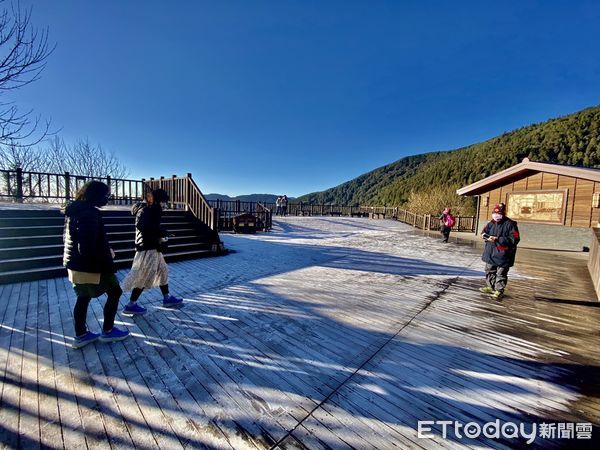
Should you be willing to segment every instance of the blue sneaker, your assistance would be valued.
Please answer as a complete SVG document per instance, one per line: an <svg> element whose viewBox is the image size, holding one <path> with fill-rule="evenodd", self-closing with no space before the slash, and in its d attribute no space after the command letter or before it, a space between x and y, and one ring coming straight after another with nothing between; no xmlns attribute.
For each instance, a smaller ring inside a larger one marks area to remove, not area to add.
<svg viewBox="0 0 600 450"><path fill-rule="evenodd" d="M87 331L84 335L80 336L76 336L72 344L72 348L78 349L83 347L97 340L100 336L100 334Z"/></svg>
<svg viewBox="0 0 600 450"><path fill-rule="evenodd" d="M107 332L103 332L99 337L100 342L114 342L118 341L123 340L129 336L129 330L121 330L115 327L113 327L111 331Z"/></svg>
<svg viewBox="0 0 600 450"><path fill-rule="evenodd" d="M131 304L127 304L124 308L122 312L125 315L133 316L136 315L141 315L146 313L147 309L141 306L136 302L136 303Z"/></svg>
<svg viewBox="0 0 600 450"><path fill-rule="evenodd" d="M168 295L170 296L164 298L163 301L163 306L167 307L179 305L183 302L183 298L178 298L172 295Z"/></svg>

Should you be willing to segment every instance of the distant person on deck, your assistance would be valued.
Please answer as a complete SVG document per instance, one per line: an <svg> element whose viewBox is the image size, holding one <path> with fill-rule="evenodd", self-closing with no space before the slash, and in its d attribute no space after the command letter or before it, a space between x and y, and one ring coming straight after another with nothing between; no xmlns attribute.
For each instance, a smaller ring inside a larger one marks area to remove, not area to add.
<svg viewBox="0 0 600 450"><path fill-rule="evenodd" d="M446 243L448 242L451 230L455 223L455 219L451 212L450 208L446 207L438 218L440 221L440 231L442 235L442 241Z"/></svg>
<svg viewBox="0 0 600 450"><path fill-rule="evenodd" d="M168 268L162 253L166 247L168 240L168 233L161 226L162 207L160 203L166 203L169 199L168 194L161 188L148 193L146 197L146 203L139 203L132 208L132 214L136 216L135 223L136 232L135 239L136 252L131 269L123 283L124 290L131 291L130 301L123 310L123 314L132 315L143 314L148 310L136 303L145 288L159 287L163 296L163 305L168 307L181 304L183 299L170 295L168 283Z"/></svg>
<svg viewBox="0 0 600 450"><path fill-rule="evenodd" d="M502 202L494 206L492 215L492 219L484 228L481 235L485 241L485 245L482 259L486 264L485 270L486 274L486 286L480 289L480 291L487 294L491 294L493 298L498 299L502 298L507 284L509 268L514 265L517 247L520 240L519 230L516 222L506 217L506 206Z"/></svg>
<svg viewBox="0 0 600 450"><path fill-rule="evenodd" d="M77 298L74 310L75 339L72 345L76 349L98 340L105 342L124 340L130 332L113 327L120 297L123 292L115 275L113 262L114 253L109 244L99 208L107 204L109 196L109 186L96 180L83 185L76 194L76 199L65 208L64 247L63 265L68 269L68 276L73 285ZM86 324L88 306L91 299L107 293L107 300L104 307L104 318L102 335L88 330Z"/></svg>
<svg viewBox="0 0 600 450"><path fill-rule="evenodd" d="M276 200L276 216L278 216L281 214L282 204L282 198L280 195Z"/></svg>
<svg viewBox="0 0 600 450"><path fill-rule="evenodd" d="M282 203L282 214L283 216L287 216L288 199L286 194L282 198L281 205Z"/></svg>

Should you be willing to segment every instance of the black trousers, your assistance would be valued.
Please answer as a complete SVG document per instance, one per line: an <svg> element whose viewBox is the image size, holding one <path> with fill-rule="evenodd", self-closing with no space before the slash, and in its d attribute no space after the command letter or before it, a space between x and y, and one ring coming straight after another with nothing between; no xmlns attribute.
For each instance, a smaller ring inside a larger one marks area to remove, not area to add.
<svg viewBox="0 0 600 450"><path fill-rule="evenodd" d="M123 292L121 288L116 286L107 291L107 299L104 308L104 316L103 331L108 332L114 327L114 321L118 307L119 299ZM81 336L87 332L86 320L89 302L91 301L91 297L87 296L78 296L74 309L74 319L76 336Z"/></svg>
<svg viewBox="0 0 600 450"><path fill-rule="evenodd" d="M450 227L442 226L440 229L440 231L443 237L443 241L446 242L448 242L451 229Z"/></svg>

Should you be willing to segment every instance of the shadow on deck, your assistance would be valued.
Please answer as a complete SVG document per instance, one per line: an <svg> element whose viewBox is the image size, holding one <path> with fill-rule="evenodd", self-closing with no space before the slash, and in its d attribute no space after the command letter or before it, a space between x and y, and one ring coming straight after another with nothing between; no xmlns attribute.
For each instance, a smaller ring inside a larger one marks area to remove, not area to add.
<svg viewBox="0 0 600 450"><path fill-rule="evenodd" d="M572 267L562 263L558 274L555 259L524 255L528 268L517 267L519 275L510 281L508 299L496 303L476 292L482 276L477 250L454 244L446 246L410 233L403 233L397 245L405 245L407 256L372 249L379 245L348 235L357 248L330 239L344 235L306 225L304 233L321 232L325 246L296 242L311 236L299 236L285 241L276 237L226 236L227 244L238 252L224 258L180 262L171 265L171 288L186 297L185 307L173 311L155 306L150 293L143 298L149 314L133 319L118 317L134 334L128 341L110 345L94 344L79 352L68 348L74 295L65 278L0 286L0 364L3 368L0 440L10 447L47 445L52 448L99 447L174 448L267 448L271 447L440 448L475 445L509 449L524 445L524 440L461 439L455 436L418 439L417 420L506 421L529 423L600 422L598 332L599 308L534 301L540 285L560 281ZM534 446L597 445L600 431L594 424L593 441L537 440ZM101 301L90 307L90 328L99 329L102 315ZM418 250L439 256L435 263L418 256ZM287 233L304 232L292 223ZM259 262L252 254L257 250L264 256Z"/></svg>

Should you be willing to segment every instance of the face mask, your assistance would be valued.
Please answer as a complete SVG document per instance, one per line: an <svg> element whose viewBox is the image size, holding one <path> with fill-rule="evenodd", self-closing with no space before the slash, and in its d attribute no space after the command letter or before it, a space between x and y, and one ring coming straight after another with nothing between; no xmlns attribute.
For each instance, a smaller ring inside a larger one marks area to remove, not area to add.
<svg viewBox="0 0 600 450"><path fill-rule="evenodd" d="M503 217L503 215L498 213L493 213L492 216L493 220L497 222L501 220Z"/></svg>

